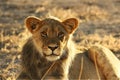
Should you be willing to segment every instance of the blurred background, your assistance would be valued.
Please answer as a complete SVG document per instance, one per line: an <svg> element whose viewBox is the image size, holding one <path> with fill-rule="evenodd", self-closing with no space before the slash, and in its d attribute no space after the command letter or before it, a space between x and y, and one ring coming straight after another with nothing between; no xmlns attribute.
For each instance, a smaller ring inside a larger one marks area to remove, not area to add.
<svg viewBox="0 0 120 80"><path fill-rule="evenodd" d="M79 19L79 26L77 30L74 34L74 41L80 46L84 48L88 48L94 44L101 44L106 47L113 51L118 58L120 59L120 0L0 0L0 77L3 77L7 79L11 79L12 80L16 78L18 74L20 66L20 52L22 47L24 43L31 35L26 29L24 23L25 18L29 16L35 16L40 18L43 19L49 16L49 15L57 17L61 19L62 20L73 17Z"/></svg>

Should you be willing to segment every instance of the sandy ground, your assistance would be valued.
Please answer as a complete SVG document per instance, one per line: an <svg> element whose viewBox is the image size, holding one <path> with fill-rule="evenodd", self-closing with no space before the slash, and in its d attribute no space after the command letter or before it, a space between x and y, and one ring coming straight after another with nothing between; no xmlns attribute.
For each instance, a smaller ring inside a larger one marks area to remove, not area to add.
<svg viewBox="0 0 120 80"><path fill-rule="evenodd" d="M24 19L28 16L36 16L41 18L41 19L46 17L50 15L55 16L63 20L67 18L74 17L78 18L80 22L79 28L77 30L74 35L74 41L80 46L87 48L94 44L101 44L107 47L112 50L119 59L120 59L120 0L0 0L0 77L4 75L4 78L9 79L11 78L13 80L18 74L16 73L20 72L19 67L20 69L20 53L22 46L27 39L30 35L26 29L25 28L24 23Z"/></svg>

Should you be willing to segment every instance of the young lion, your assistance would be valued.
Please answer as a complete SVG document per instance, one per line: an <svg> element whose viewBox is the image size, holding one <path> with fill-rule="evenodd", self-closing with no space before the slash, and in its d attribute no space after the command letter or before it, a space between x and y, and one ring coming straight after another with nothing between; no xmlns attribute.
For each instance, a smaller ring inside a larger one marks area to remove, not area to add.
<svg viewBox="0 0 120 80"><path fill-rule="evenodd" d="M87 79L106 80L119 80L120 78L120 70L119 65L120 67L120 62L110 50L102 46L94 46L87 50L86 51L85 53L81 54L75 54L76 50L75 49L76 46L75 45L72 41L72 35L73 33L76 29L78 25L78 20L74 18L71 18L64 21L63 22L55 19L49 18L42 20L38 19L40 18L32 17L28 17L25 22L26 24L27 29L32 33L32 38L31 36L23 47L22 52L22 57L21 55L22 61L23 70L21 74L17 79L33 79L37 80L46 79L55 79L66 80L71 79L69 80L78 79Z"/></svg>
<svg viewBox="0 0 120 80"><path fill-rule="evenodd" d="M43 77L44 75L46 80L47 79L60 79L68 80L68 76L69 68L73 59L74 59L75 54L74 51L74 44L71 39L72 37L73 32L75 31L78 26L78 20L74 18L71 18L64 21L59 21L51 18L47 18L43 20L38 19L40 18L32 17L28 17L25 22L27 29L32 33L32 37L29 38L29 39L24 46L22 52L22 57L21 55L22 61L23 71L21 75L21 77L25 78L25 74L29 79L38 79L38 80L45 78ZM53 67L46 76L45 75L49 68L52 66L53 64Z"/></svg>

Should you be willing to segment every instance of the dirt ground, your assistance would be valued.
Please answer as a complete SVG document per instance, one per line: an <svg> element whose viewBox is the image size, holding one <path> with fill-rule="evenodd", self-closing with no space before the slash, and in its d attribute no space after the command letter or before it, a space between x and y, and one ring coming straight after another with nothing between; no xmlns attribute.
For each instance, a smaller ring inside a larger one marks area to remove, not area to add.
<svg viewBox="0 0 120 80"><path fill-rule="evenodd" d="M80 22L79 27L75 33L74 36L74 41L80 46L86 48L88 48L94 44L101 44L105 46L114 52L116 56L120 59L120 0L0 0L0 80L1 80L1 76L9 80L14 80L18 75L18 73L22 70L18 69L20 68L20 52L24 43L30 35L30 34L26 29L24 23L24 19L29 16L36 16L41 18L41 19L49 16L49 15L57 17L63 20L67 18L74 17L78 18Z"/></svg>

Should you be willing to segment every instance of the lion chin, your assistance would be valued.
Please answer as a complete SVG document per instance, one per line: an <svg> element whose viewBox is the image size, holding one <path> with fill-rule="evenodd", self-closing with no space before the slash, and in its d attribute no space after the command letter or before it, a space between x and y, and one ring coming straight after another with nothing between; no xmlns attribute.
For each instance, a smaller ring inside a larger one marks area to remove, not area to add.
<svg viewBox="0 0 120 80"><path fill-rule="evenodd" d="M46 59L49 61L55 61L61 58L59 57L61 56L50 55L52 56L46 56Z"/></svg>

